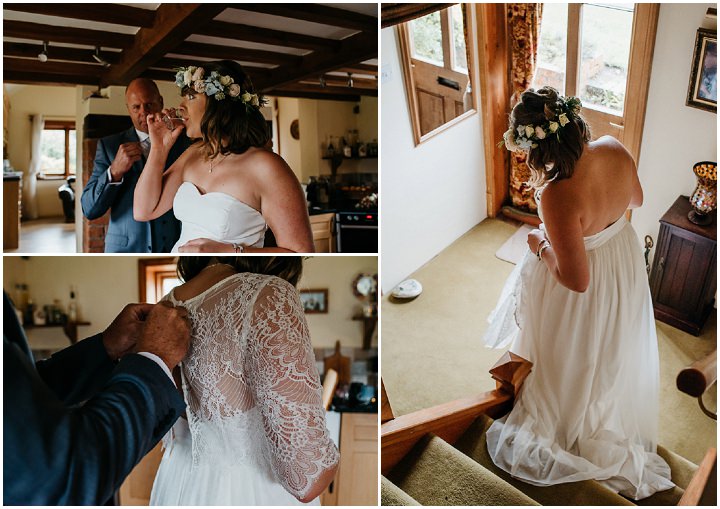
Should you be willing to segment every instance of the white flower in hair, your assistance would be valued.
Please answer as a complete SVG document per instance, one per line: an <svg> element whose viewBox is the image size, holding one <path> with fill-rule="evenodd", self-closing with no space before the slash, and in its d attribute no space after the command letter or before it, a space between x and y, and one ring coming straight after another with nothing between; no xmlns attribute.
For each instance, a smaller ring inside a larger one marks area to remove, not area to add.
<svg viewBox="0 0 720 509"><path fill-rule="evenodd" d="M230 76L228 75L224 75L226 76L221 76L219 80L221 85L225 87L230 85L234 83L234 79Z"/></svg>
<svg viewBox="0 0 720 509"><path fill-rule="evenodd" d="M556 122L552 122L552 120L549 124L549 129L551 133L555 133L558 129L560 127L558 123Z"/></svg>
<svg viewBox="0 0 720 509"><path fill-rule="evenodd" d="M242 102L245 103L250 103L252 99L252 95L248 92L244 92L241 97Z"/></svg>
<svg viewBox="0 0 720 509"><path fill-rule="evenodd" d="M531 142L533 141L523 138L518 138L516 141L518 149L522 150L523 151L528 151L532 148L536 147L537 145L533 143Z"/></svg>
<svg viewBox="0 0 720 509"><path fill-rule="evenodd" d="M561 126L564 127L569 121L565 113L563 113L559 115L558 119Z"/></svg>
<svg viewBox="0 0 720 509"><path fill-rule="evenodd" d="M258 97L256 94L252 94L252 98L251 102L252 106L260 107L260 102Z"/></svg>
<svg viewBox="0 0 720 509"><path fill-rule="evenodd" d="M525 126L525 136L529 138L530 137L535 133L535 130L533 126L529 125L527 126Z"/></svg>
<svg viewBox="0 0 720 509"><path fill-rule="evenodd" d="M519 150L519 148L515 142L514 132L512 128L509 128L503 135L505 146L509 151L515 152Z"/></svg>
<svg viewBox="0 0 720 509"><path fill-rule="evenodd" d="M237 84L231 84L228 90L228 93L230 97L237 97L240 95L241 89L239 85Z"/></svg>
<svg viewBox="0 0 720 509"><path fill-rule="evenodd" d="M535 134L538 140L539 139L540 140L545 139L546 135L545 131L539 126L538 125L535 129Z"/></svg>
<svg viewBox="0 0 720 509"><path fill-rule="evenodd" d="M206 85L204 81L196 81L194 84L194 90L199 93L204 93L206 88Z"/></svg>
<svg viewBox="0 0 720 509"><path fill-rule="evenodd" d="M192 79L193 72L189 68L184 72L183 77L185 87L186 86L190 86L193 80Z"/></svg>
<svg viewBox="0 0 720 509"><path fill-rule="evenodd" d="M524 125L520 125L516 128L519 136L524 136L525 134L525 127Z"/></svg>

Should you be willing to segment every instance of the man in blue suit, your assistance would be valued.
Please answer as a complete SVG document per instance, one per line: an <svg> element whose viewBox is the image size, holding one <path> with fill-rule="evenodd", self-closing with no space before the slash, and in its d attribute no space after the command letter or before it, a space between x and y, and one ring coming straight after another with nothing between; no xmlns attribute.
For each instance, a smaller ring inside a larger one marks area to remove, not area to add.
<svg viewBox="0 0 720 509"><path fill-rule="evenodd" d="M126 90L126 105L134 126L123 132L103 138L98 143L93 172L82 194L81 201L83 213L89 219L97 219L110 210L110 219L105 241L105 252L129 252L133 253L170 252L180 233L180 224L171 210L160 217L148 222L135 221L133 217L133 199L136 184L146 161L150 146L148 131L147 116L162 111L163 99L155 83L149 79L137 78L130 83ZM166 163L167 170L189 145L187 136L180 136L171 150Z"/></svg>
<svg viewBox="0 0 720 509"><path fill-rule="evenodd" d="M184 411L185 405L172 379L171 371L187 353L190 331L186 310L168 305L131 304L127 306L104 332L82 341L57 353L48 359L35 363L26 338L8 297L4 293L3 314L4 323L3 476L3 505L99 505L108 501L132 469L156 444Z"/></svg>

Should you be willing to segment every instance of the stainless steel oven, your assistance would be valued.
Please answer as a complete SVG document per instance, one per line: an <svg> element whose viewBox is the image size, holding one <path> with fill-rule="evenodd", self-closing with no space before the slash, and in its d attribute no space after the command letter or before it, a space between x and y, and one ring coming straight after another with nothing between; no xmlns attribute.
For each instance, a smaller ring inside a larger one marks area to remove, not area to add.
<svg viewBox="0 0 720 509"><path fill-rule="evenodd" d="M375 211L354 211L352 212L336 212L337 241L337 252L342 253L378 253L378 213Z"/></svg>

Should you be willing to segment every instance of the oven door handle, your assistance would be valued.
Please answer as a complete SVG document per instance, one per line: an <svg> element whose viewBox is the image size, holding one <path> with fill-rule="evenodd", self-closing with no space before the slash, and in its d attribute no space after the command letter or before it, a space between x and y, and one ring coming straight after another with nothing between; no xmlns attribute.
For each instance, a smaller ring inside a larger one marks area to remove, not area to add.
<svg viewBox="0 0 720 509"><path fill-rule="evenodd" d="M375 225L376 226L370 225L344 225L340 224L337 226L341 229L372 229L377 230L379 226Z"/></svg>

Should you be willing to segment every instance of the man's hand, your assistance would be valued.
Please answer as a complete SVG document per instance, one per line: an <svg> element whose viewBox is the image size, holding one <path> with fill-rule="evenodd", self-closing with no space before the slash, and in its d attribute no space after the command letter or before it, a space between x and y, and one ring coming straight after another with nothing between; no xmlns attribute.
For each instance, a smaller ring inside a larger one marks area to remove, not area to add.
<svg viewBox="0 0 720 509"><path fill-rule="evenodd" d="M212 240L207 238L197 238L189 241L178 248L179 253L208 253L229 252L233 252L235 251L232 244L230 244Z"/></svg>
<svg viewBox="0 0 720 509"><path fill-rule="evenodd" d="M169 303L164 301L152 307L145 320L145 325L136 346L136 351L153 353L162 359L171 371L186 356L190 343L190 334L191 330L186 310L181 307L174 307Z"/></svg>
<svg viewBox="0 0 720 509"><path fill-rule="evenodd" d="M146 316L154 306L150 304L128 304L113 321L102 334L103 343L108 354L111 359L116 360L128 353L134 348L140 337Z"/></svg>
<svg viewBox="0 0 720 509"><path fill-rule="evenodd" d="M140 160L142 156L142 150L139 142L129 142L120 145L117 154L110 167L112 182L119 182L130 169L135 162Z"/></svg>

